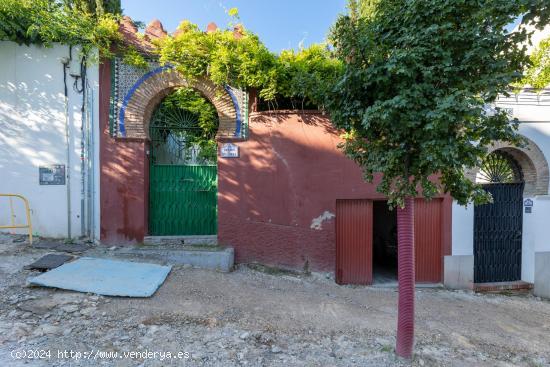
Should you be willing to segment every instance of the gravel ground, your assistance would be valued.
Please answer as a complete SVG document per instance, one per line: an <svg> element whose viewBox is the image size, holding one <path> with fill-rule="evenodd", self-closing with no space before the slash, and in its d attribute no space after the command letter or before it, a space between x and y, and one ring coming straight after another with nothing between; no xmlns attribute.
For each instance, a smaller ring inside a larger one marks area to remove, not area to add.
<svg viewBox="0 0 550 367"><path fill-rule="evenodd" d="M153 297L145 299L118 298L26 286L26 279L37 273L22 268L49 251L30 248L19 236L0 235L0 352L0 366L168 366L172 365L241 366L403 366L412 364L394 357L397 294L395 289L364 287L340 286L323 274L304 276L282 273L272 274L242 266L230 274L175 266L166 281ZM528 295L489 295L425 288L417 290L416 344L413 366L550 366L550 302ZM86 255L109 254L108 250L95 248Z"/></svg>

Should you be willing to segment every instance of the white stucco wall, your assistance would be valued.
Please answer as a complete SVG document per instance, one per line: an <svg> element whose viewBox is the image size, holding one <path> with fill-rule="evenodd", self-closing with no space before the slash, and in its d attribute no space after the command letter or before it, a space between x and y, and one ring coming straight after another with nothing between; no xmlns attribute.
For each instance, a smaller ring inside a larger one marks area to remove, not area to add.
<svg viewBox="0 0 550 367"><path fill-rule="evenodd" d="M529 92L507 98L501 98L497 105L500 107L510 109L514 117L521 121L519 133L530 139L540 148L548 162L550 162L550 91L548 90L539 95ZM548 230L550 223L550 196L546 195L542 196L529 197L525 196L524 199L530 198L534 201L532 213L523 213L522 258L522 281L534 282L535 269L534 268L536 252L550 251L550 236ZM466 209L454 203L453 207L452 246L452 255L473 255L473 207Z"/></svg>
<svg viewBox="0 0 550 367"><path fill-rule="evenodd" d="M501 107L511 109L514 117L521 121L519 132L523 135L530 139L542 150L547 162L550 162L550 91L546 91L537 96L532 93L523 93L518 96L517 101L513 101L509 99L502 100L498 105ZM532 213L523 213L522 261L522 280L530 282L534 282L534 276L535 252L550 251L550 239L547 228L550 223L550 195L530 197L534 201Z"/></svg>
<svg viewBox="0 0 550 367"><path fill-rule="evenodd" d="M531 91L525 91L519 94L508 97L501 96L496 105L509 110L513 116L520 121L519 133L530 139L540 148L548 162L550 162L550 88L538 94ZM530 198L533 202L532 213L523 213L522 245L522 280L529 282L534 282L535 272L535 258L537 253L550 251L550 236L548 230L550 223L550 196L546 195L530 197L525 196L523 200ZM452 255L473 255L473 207L464 208L454 203L452 215ZM535 33L533 39L533 46L529 46L529 52L533 50L540 41L550 36L550 26Z"/></svg>
<svg viewBox="0 0 550 367"><path fill-rule="evenodd" d="M453 202L452 209L452 255L473 255L473 230L474 218L473 213L474 209L473 205L463 206L459 205L455 202Z"/></svg>
<svg viewBox="0 0 550 367"><path fill-rule="evenodd" d="M0 193L17 193L25 196L30 201L34 234L51 237L67 237L67 185L46 186L39 185L39 166L55 164L67 164L67 148L65 134L65 106L62 58L69 56L69 47L59 45L49 48L37 46L20 46L11 42L0 42ZM70 149L70 171L71 211L70 217L73 237L81 236L81 155L82 95L73 89L74 78L67 75ZM99 177L97 173L99 168L98 85L98 65L88 67L87 74L92 93L90 100L94 101L92 109L95 147L93 151L96 173L94 178L95 190L92 201L95 208L94 222L97 224L94 233L99 236ZM8 201L0 197L0 223L8 224L10 219ZM72 70L79 70L79 60L78 50L73 50ZM20 204L15 208L18 222L24 222L24 213Z"/></svg>

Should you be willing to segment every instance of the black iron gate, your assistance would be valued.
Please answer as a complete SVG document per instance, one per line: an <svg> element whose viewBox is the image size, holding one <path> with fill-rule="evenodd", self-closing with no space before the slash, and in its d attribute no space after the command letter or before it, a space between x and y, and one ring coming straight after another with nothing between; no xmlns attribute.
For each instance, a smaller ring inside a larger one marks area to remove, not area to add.
<svg viewBox="0 0 550 367"><path fill-rule="evenodd" d="M476 206L474 210L474 283L514 281L521 279L522 237L522 223L523 193L524 183L494 183L492 184L484 185L484 189L491 193L493 197L493 203Z"/></svg>

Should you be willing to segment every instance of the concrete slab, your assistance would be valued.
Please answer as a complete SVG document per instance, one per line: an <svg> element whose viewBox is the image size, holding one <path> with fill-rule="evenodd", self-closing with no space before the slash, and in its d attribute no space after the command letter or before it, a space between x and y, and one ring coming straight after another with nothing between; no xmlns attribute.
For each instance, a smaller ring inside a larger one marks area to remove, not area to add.
<svg viewBox="0 0 550 367"><path fill-rule="evenodd" d="M144 244L149 245L217 245L217 235L193 235L191 236L146 236L144 239Z"/></svg>
<svg viewBox="0 0 550 367"><path fill-rule="evenodd" d="M111 296L142 297L150 297L164 281L172 267L153 264L84 257L73 262L67 263L57 268L36 277L29 279L29 284L34 285L58 288L96 294Z"/></svg>
<svg viewBox="0 0 550 367"><path fill-rule="evenodd" d="M537 296L546 298L550 298L550 252L535 252L535 270L534 285L534 289L533 293Z"/></svg>
<svg viewBox="0 0 550 367"><path fill-rule="evenodd" d="M133 247L123 247L117 250L115 255L124 254L138 256L144 259L156 259L172 265L190 265L200 268L216 270L224 272L229 272L233 269L234 263L234 249L221 247L209 246L188 246L184 247L166 246L137 246Z"/></svg>
<svg viewBox="0 0 550 367"><path fill-rule="evenodd" d="M456 289L472 289L474 278L474 255L456 255L452 256L444 256L444 284L447 288Z"/></svg>

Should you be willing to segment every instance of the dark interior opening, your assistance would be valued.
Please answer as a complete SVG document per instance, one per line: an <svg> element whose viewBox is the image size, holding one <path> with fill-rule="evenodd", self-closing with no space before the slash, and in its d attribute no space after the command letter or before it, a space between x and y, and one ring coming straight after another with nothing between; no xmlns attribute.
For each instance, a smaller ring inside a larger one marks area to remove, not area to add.
<svg viewBox="0 0 550 367"><path fill-rule="evenodd" d="M373 279L374 283L382 283L397 282L397 217L396 210L390 210L386 201L375 201L373 204Z"/></svg>
<svg viewBox="0 0 550 367"><path fill-rule="evenodd" d="M311 101L307 98L293 98L277 95L274 101L267 101L262 98L258 98L256 109L257 112L279 110L318 110L318 106Z"/></svg>

